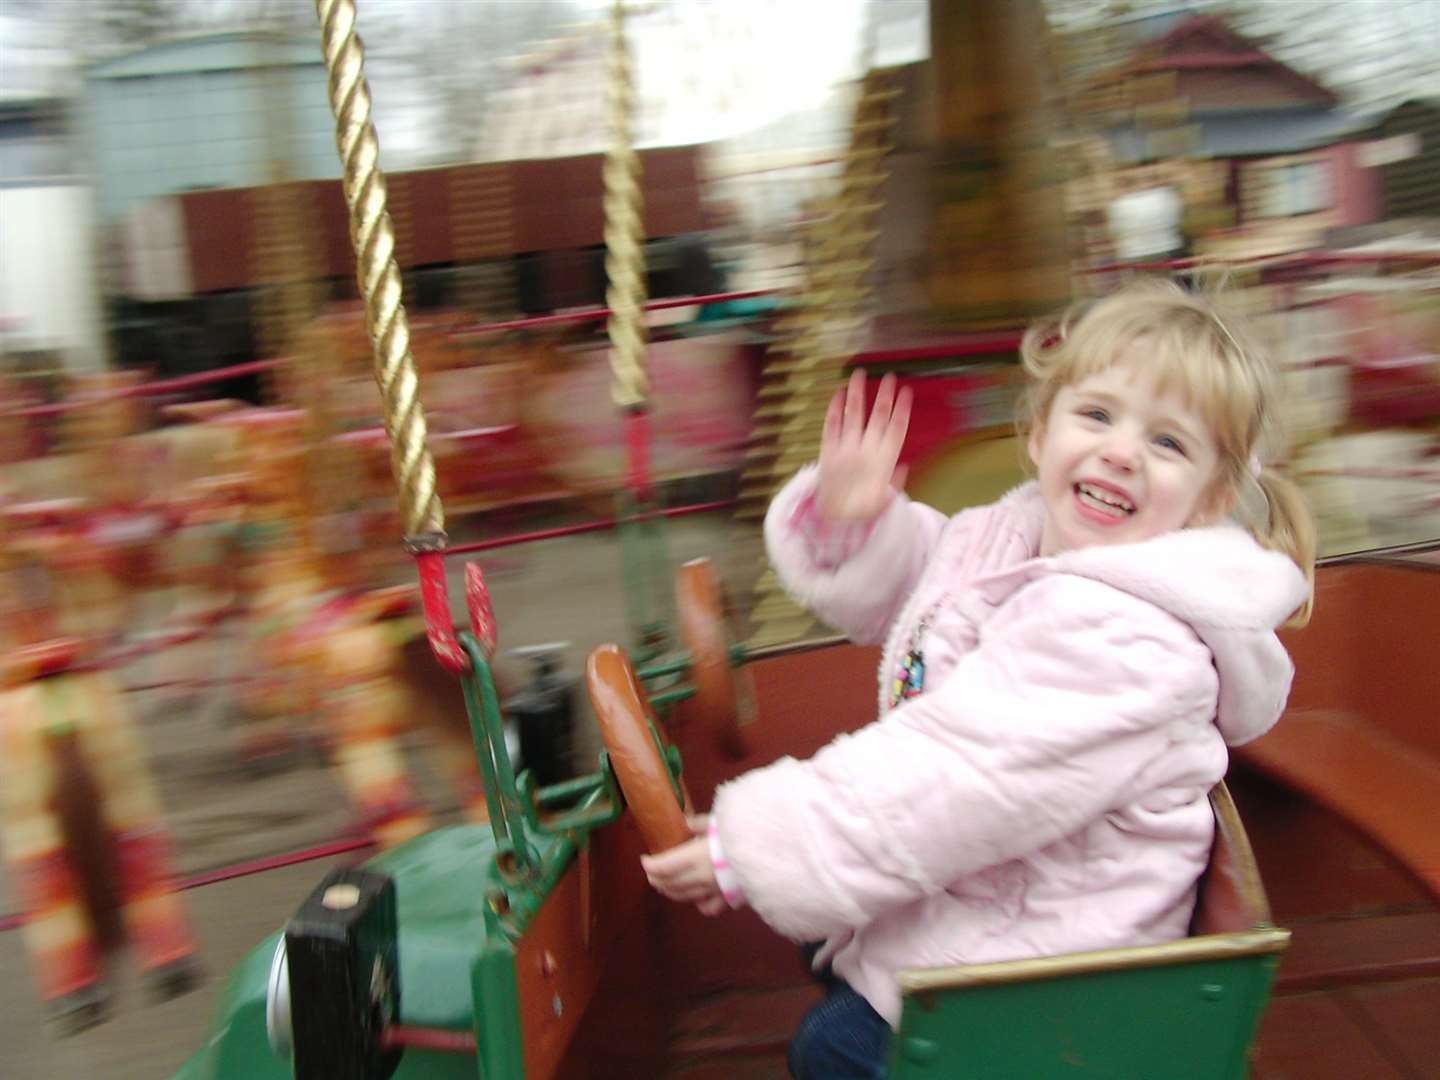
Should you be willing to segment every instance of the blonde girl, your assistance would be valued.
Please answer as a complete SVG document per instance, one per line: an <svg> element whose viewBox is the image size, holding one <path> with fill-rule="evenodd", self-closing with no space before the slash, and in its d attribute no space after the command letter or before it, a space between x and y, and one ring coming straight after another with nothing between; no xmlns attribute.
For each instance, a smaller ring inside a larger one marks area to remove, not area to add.
<svg viewBox="0 0 1440 1080"><path fill-rule="evenodd" d="M764 525L769 555L789 591L857 642L884 642L876 720L803 761L785 758L721 786L701 836L643 863L654 887L710 913L744 903L795 941L824 941L814 961L834 974L833 992L805 1018L790 1047L791 1074L803 1080L882 1076L887 1042L901 1010L896 974L901 969L996 961L1167 941L1185 936L1214 829L1206 794L1227 770L1228 748L1262 735L1281 716L1293 669L1274 629L1309 612L1314 532L1297 492L1264 463L1276 392L1268 359L1239 323L1207 300L1165 283L1142 281L1026 334L1021 353L1030 382L1024 440L1036 477L993 504L948 517L910 500L891 486L909 418L910 396L886 377L867 421L861 373L831 403L818 464L802 470L775 498Z"/></svg>

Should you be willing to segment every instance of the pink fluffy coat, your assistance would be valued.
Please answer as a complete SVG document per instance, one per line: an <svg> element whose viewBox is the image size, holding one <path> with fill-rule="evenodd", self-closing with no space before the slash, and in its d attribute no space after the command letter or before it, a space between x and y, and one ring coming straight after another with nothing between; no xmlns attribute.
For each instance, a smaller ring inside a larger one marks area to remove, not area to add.
<svg viewBox="0 0 1440 1080"><path fill-rule="evenodd" d="M786 589L828 622L863 643L887 638L880 671L880 718L802 762L787 757L720 787L713 807L719 840L749 904L777 931L797 941L827 940L821 955L894 1026L901 1010L896 973L903 969L986 962L1164 941L1184 936L1214 829L1206 794L1227 770L1227 746L1256 738L1275 723L1288 693L1293 668L1273 630L1303 602L1307 584L1296 566L1233 525L1183 530L1144 542L1036 557L1044 510L1034 484L952 518L899 496L868 532L835 539L802 527L814 484L814 468L801 471L774 500L764 527L770 557ZM890 682L921 614L930 611L924 694L889 709Z"/></svg>

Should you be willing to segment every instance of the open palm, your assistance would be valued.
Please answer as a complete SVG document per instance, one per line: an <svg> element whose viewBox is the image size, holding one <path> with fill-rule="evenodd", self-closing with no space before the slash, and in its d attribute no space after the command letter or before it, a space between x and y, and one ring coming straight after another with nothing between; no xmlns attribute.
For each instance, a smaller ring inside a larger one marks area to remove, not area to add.
<svg viewBox="0 0 1440 1080"><path fill-rule="evenodd" d="M887 507L895 489L903 485L903 472L896 468L909 424L912 394L908 388L896 391L896 377L888 374L882 379L867 423L864 413L866 380L863 370L856 369L845 388L838 390L828 409L822 438L816 494L818 510L831 521L870 521Z"/></svg>

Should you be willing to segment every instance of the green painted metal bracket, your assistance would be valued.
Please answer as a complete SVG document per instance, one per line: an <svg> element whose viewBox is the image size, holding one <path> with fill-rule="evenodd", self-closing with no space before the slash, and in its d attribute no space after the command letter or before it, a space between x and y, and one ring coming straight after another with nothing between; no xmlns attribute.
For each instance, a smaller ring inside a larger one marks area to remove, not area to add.
<svg viewBox="0 0 1440 1080"><path fill-rule="evenodd" d="M457 636L471 663L462 680L467 712L496 844L495 864L504 889L502 917L530 910L543 898L548 881L558 872L557 863L569 858L588 832L617 820L623 812L624 802L607 755L601 752L599 773L539 789L528 769L517 776L504 738L503 723L490 665L482 647L468 630ZM572 810L542 820L541 809L571 804ZM546 846L542 857L540 840L562 838L569 843ZM505 917L501 922L512 926L513 920Z"/></svg>
<svg viewBox="0 0 1440 1080"><path fill-rule="evenodd" d="M624 803L606 754L602 751L600 758L601 772L540 789L527 769L518 776L517 784L527 829L532 835L553 837L577 833L585 833L613 822L623 815ZM571 811L542 819L540 809L563 803L573 805Z"/></svg>
<svg viewBox="0 0 1440 1080"><path fill-rule="evenodd" d="M649 702L659 713L668 717L668 707L693 696L696 691L694 686L683 681L692 666L692 657L687 653L683 652L666 659L651 663L637 671L637 677L643 682L651 684L660 683L662 688L652 689L648 694Z"/></svg>
<svg viewBox="0 0 1440 1080"><path fill-rule="evenodd" d="M523 1029L519 1006L514 953L502 937L493 937L475 963L471 973L478 1065L477 1080L525 1080L523 1041L519 1036Z"/></svg>
<svg viewBox="0 0 1440 1080"><path fill-rule="evenodd" d="M683 772L683 761L679 748L672 744L662 747L662 755L667 765L667 770L670 775L671 785L678 801L683 805L686 801L685 794L682 784Z"/></svg>
<svg viewBox="0 0 1440 1080"><path fill-rule="evenodd" d="M682 685L673 689L658 692L649 696L650 704L657 709L674 704L694 696L697 692L695 687L691 685Z"/></svg>
<svg viewBox="0 0 1440 1080"><path fill-rule="evenodd" d="M522 793L504 737L502 717L490 667L483 649L469 631L462 631L458 638L471 662L471 670L463 677L466 705L497 845L497 865L507 885L531 886L538 873L538 857L534 839L544 835L557 835L580 826L595 827L614 819L588 805L586 814L561 826L540 824L535 797L554 802L558 796L535 792L531 785ZM594 783L614 791L613 777L607 781L602 774ZM619 807L619 798L612 798L611 806Z"/></svg>
<svg viewBox="0 0 1440 1080"><path fill-rule="evenodd" d="M503 729L488 661L468 631L460 634L460 640L471 660L471 669L462 676L461 681L468 719L497 851L509 851L512 847L510 827L506 810L509 802L503 796L494 750L496 743L509 760L503 737ZM484 686L488 682L490 694L485 695Z"/></svg>
<svg viewBox="0 0 1440 1080"><path fill-rule="evenodd" d="M669 564L660 518L650 513L654 507L638 502L630 492L620 492L616 498L617 518L628 621L633 639L632 656L637 665L649 662L666 650L673 636L674 615Z"/></svg>
<svg viewBox="0 0 1440 1080"><path fill-rule="evenodd" d="M692 662L689 653L682 653L670 659L650 664L637 670L636 674L639 679L647 682L663 677L675 675L684 675L689 671Z"/></svg>

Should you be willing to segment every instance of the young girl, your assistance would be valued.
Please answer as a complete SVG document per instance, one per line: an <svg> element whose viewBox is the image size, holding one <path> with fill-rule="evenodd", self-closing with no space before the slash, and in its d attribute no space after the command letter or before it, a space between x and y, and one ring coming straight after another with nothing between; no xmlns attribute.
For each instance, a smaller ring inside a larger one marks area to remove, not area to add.
<svg viewBox="0 0 1440 1080"><path fill-rule="evenodd" d="M1298 494L1255 456L1274 404L1263 355L1204 300L1165 283L1140 282L1026 337L1021 352L1031 383L1027 448L1037 476L996 503L948 518L893 491L891 483L908 422L909 396L885 378L867 424L861 373L830 406L818 467L804 468L775 498L764 525L770 557L788 590L858 642L884 641L878 720L802 761L785 758L720 787L703 836L643 862L656 889L709 913L747 902L777 931L798 941L825 940L815 962L838 977L834 991L806 1017L790 1047L790 1071L800 1080L882 1076L889 1033L900 1017L897 971L1165 942L1185 935L1214 830L1207 794L1227 770L1227 748L1264 734L1281 714L1293 670L1274 628L1308 611L1314 533Z"/></svg>

